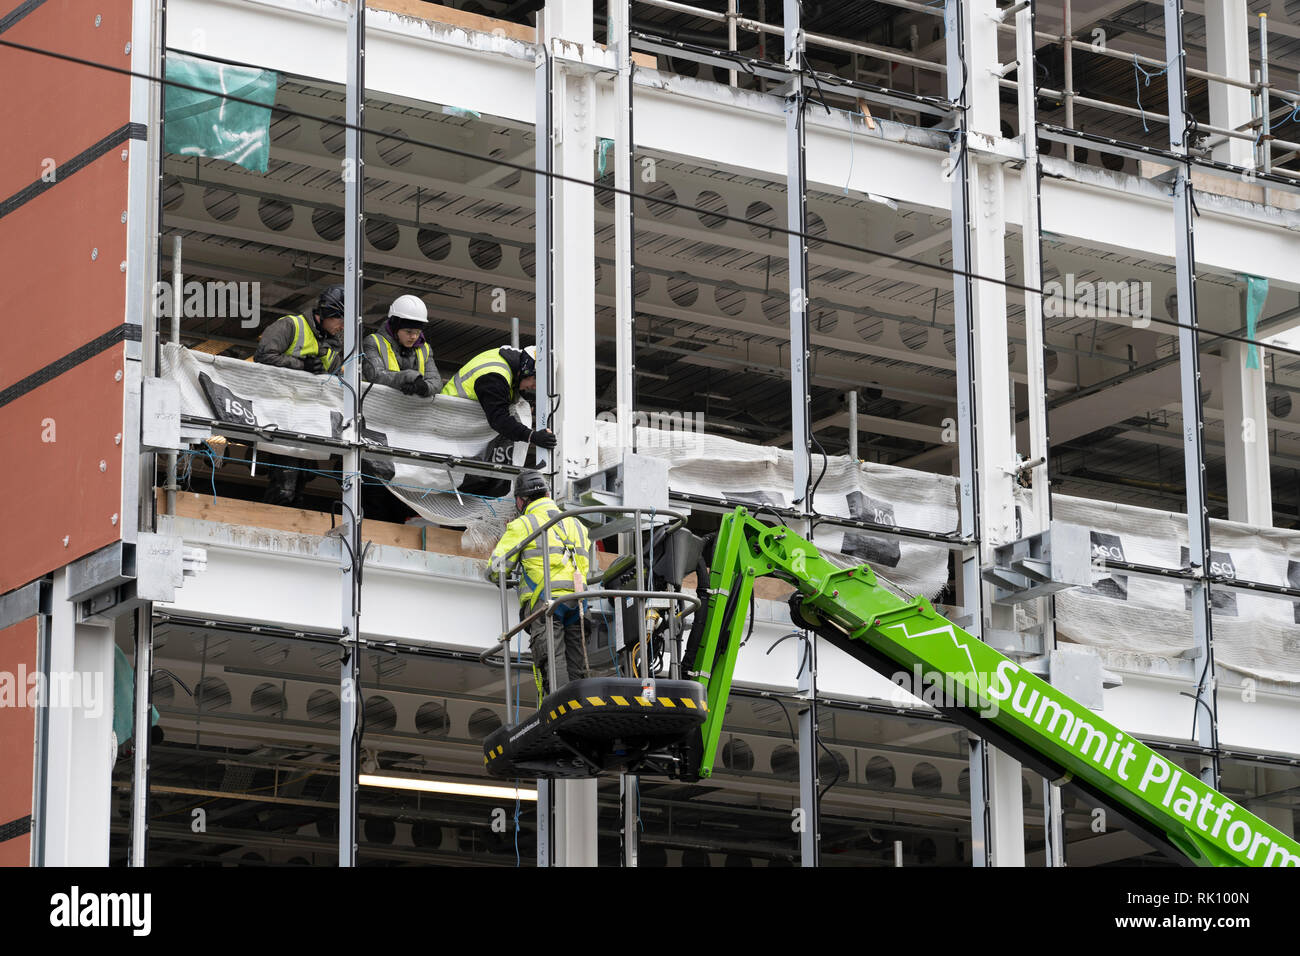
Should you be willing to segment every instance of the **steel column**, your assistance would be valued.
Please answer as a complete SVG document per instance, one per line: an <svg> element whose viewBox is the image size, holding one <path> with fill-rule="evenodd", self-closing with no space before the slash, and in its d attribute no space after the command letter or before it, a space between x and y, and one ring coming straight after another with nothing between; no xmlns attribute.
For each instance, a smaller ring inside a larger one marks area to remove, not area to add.
<svg viewBox="0 0 1300 956"><path fill-rule="evenodd" d="M1015 532L1012 488L1009 471L1014 455L1007 353L1005 286L971 279L971 274L1001 278L1004 274L1005 234L1003 173L1000 164L976 162L966 147L970 130L987 136L1000 137L999 87L993 66L998 62L995 5L989 0L972 3L968 21L958 0L949 0L945 15L950 63L967 63L966 70L949 70L949 98L959 103L956 134L948 165L953 179L952 223L954 268L967 273L954 280L961 527L963 534L979 540L979 550L963 557L961 590L974 635L981 638L986 619L996 629L1014 629L1012 611L986 602L979 571L994 545L1012 540ZM972 845L974 865L1024 865L1023 813L1018 762L975 739L971 754Z"/></svg>
<svg viewBox="0 0 1300 956"><path fill-rule="evenodd" d="M551 391L559 402L555 430L560 442L552 459L553 491L557 499L566 495L571 479L589 474L595 468L595 206L593 176L596 95L593 73L587 66L570 59L565 51L572 47L584 48L593 42L593 0L548 0L541 18L552 67L548 104L537 116L549 116L553 168L557 173L587 182L553 181L548 219L553 238L550 296L554 303L547 361ZM597 797L595 780L554 781L555 863L561 866L594 866L597 861ZM539 402L553 400L539 389Z"/></svg>
<svg viewBox="0 0 1300 956"><path fill-rule="evenodd" d="M133 611L135 652L133 733L134 737L131 800L131 844L128 864L139 868L147 865L149 774L151 741L153 642L151 605L146 605Z"/></svg>
<svg viewBox="0 0 1300 956"><path fill-rule="evenodd" d="M1179 353L1184 434L1184 464L1190 565L1203 573L1208 572L1210 542L1205 490L1204 426L1201 396L1196 299L1193 196L1190 179L1191 163L1177 166L1173 197L1176 251L1176 292L1179 327ZM1194 645L1201 650L1202 672L1196 688L1194 725L1198 742L1212 754L1199 775L1206 784L1218 788L1217 703L1209 587L1201 577L1190 584ZM1190 120L1187 110L1182 0L1164 0L1164 20L1168 66L1167 85L1170 120L1170 151L1187 156Z"/></svg>
<svg viewBox="0 0 1300 956"><path fill-rule="evenodd" d="M343 510L346 529L340 539L342 646L340 716L339 866L354 866L356 859L356 818L358 783L360 689L359 684L360 625L360 562L362 557L359 398L361 386L360 346L362 337L364 151L361 131L364 126L365 0L354 0L347 9L348 73L346 92L346 155L344 169L345 202L344 273L345 298L344 361L341 377L344 385L342 438L350 444L343 452Z"/></svg>
<svg viewBox="0 0 1300 956"><path fill-rule="evenodd" d="M1037 141L1037 79L1034 47L1036 3L1030 3L1016 15L1017 61L1025 67L1018 70L1018 94L1020 127L1025 159L1020 178L1022 203L1022 272L1025 286L1042 287L1041 164ZM1024 299L1026 339L1027 395L1030 444L1027 459L1044 463L1029 472L1032 483L1032 509L1038 529L1049 527L1051 518L1051 501L1049 479L1049 434L1046 398L1047 392L1042 297L1041 292L1026 292ZM1044 779L1045 859L1048 866L1064 866L1060 789ZM1046 598L1033 602L1042 628L1045 648L1054 648L1056 643L1053 600Z"/></svg>
<svg viewBox="0 0 1300 956"><path fill-rule="evenodd" d="M65 567L54 572L46 687L40 717L47 729L45 790L44 863L53 866L107 866L109 861L113 751L114 628L76 623L76 602L69 600L68 571Z"/></svg>
<svg viewBox="0 0 1300 956"><path fill-rule="evenodd" d="M632 273L633 269L635 222L631 196L619 191L615 196L615 269L614 273L616 314L616 415L619 431L619 447L635 451L636 439L632 416L635 402L635 318ZM631 190L634 161L632 95L632 66L629 36L630 0L609 0L608 43L617 57L618 71L615 81L615 126L612 161L616 188L623 191Z"/></svg>
<svg viewBox="0 0 1300 956"><path fill-rule="evenodd" d="M1205 40L1208 71L1247 83L1251 80L1246 0L1204 0ZM1244 87L1209 81L1207 85L1209 102L1209 122L1222 129L1239 130L1251 120L1251 92ZM1253 144L1248 140L1231 138L1215 147L1212 154L1214 159L1245 167L1253 166Z"/></svg>

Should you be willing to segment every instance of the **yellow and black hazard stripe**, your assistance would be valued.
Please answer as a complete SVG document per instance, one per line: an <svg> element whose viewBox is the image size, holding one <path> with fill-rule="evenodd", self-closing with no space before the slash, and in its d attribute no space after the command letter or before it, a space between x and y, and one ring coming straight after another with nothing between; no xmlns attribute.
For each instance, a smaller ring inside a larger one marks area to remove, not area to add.
<svg viewBox="0 0 1300 956"><path fill-rule="evenodd" d="M631 696L609 695L606 697L590 696L580 699L572 699L549 711L548 718L553 721L571 711L582 710L584 706L592 708L608 707L615 710L622 709L658 709L662 710L682 708L688 710L707 711L707 703L703 701L698 702L692 697L673 698L666 696L660 696L648 701L642 696Z"/></svg>

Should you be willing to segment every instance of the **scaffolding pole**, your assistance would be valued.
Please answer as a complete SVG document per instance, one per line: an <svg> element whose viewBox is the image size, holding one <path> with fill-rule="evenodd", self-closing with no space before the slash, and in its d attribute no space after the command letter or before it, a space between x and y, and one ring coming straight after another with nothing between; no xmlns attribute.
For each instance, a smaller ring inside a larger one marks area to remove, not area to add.
<svg viewBox="0 0 1300 956"><path fill-rule="evenodd" d="M1184 442L1183 447L1190 566L1202 573L1190 583L1194 647L1198 648L1202 669L1196 688L1193 723L1197 739L1210 755L1199 776L1207 785L1219 787L1219 760L1217 742L1217 712L1210 590L1204 576L1209 570L1210 538L1206 500L1203 408L1201 399L1195 276L1194 219L1190 162L1177 167L1173 194L1176 252L1176 293L1179 328L1179 359ZM1171 119L1169 141L1171 151L1185 156L1189 150L1190 125L1187 110L1182 0L1164 0L1164 19L1168 62L1167 93Z"/></svg>
<svg viewBox="0 0 1300 956"><path fill-rule="evenodd" d="M359 399L361 384L359 349L362 338L362 299L364 162L363 151L364 104L365 0L355 0L348 6L346 113L348 122L344 171L345 209L344 288L345 292L344 363L340 373L344 384L342 437L348 444L342 455L342 501L346 528L340 540L340 570L342 582L339 820L339 867L355 866L358 781L360 690L359 686L360 622L360 564L362 560Z"/></svg>
<svg viewBox="0 0 1300 956"><path fill-rule="evenodd" d="M794 503L804 515L810 512L810 433L808 363L809 357L808 308L809 299L806 230L805 44L801 23L800 0L784 0L784 60L792 78L784 102L787 158L787 226L792 232L787 242L788 257L793 469ZM800 692L806 703L798 712L800 807L802 814L800 832L801 866L818 866L819 839L818 776L816 747L817 721L814 639L805 632L803 647L808 649L797 657L808 661L800 667L797 678ZM803 530L812 531L805 522Z"/></svg>
<svg viewBox="0 0 1300 956"><path fill-rule="evenodd" d="M535 89L536 105L535 166L539 174L535 176L535 333L537 357L537 397L534 428L541 429L550 427L550 393L553 387L553 377L550 359L552 344L552 322L554 295L554 246L553 242L554 182L551 173L554 161L553 74L546 33L546 17L540 13L537 19L538 47L535 62ZM550 781L538 780L536 865L540 868L553 866L554 860L552 844L555 830L552 816L555 800L555 788ZM546 468L556 459L539 448L536 452L540 466Z"/></svg>

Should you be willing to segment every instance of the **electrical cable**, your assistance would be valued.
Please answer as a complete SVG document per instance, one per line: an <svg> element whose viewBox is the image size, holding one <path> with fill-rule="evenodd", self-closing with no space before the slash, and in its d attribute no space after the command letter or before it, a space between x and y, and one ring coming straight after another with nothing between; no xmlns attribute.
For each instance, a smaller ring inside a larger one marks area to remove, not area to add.
<svg viewBox="0 0 1300 956"><path fill-rule="evenodd" d="M814 739L816 744L820 746L831 758L835 768L835 776L832 781L819 791L817 800L819 804L829 790L838 783L842 775L840 767L840 756L829 748L822 740L819 732L814 732Z"/></svg>
<svg viewBox="0 0 1300 956"><path fill-rule="evenodd" d="M823 458L823 464L821 472L816 481L807 492L807 509L809 513L816 517L817 515L814 505L815 494L819 486L827 471L829 458L824 448L813 432L809 431L809 439L817 446Z"/></svg>
<svg viewBox="0 0 1300 956"><path fill-rule="evenodd" d="M749 604L749 618L748 629L746 635L738 646L742 649L753 635L755 619L755 614L756 602L754 589L751 589Z"/></svg>

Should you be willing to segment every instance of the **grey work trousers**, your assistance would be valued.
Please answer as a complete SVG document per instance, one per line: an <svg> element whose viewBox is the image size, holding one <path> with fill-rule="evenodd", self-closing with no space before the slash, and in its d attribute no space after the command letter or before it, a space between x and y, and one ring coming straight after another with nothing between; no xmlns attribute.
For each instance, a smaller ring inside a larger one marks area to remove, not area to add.
<svg viewBox="0 0 1300 956"><path fill-rule="evenodd" d="M557 684L562 687L569 682L587 677L583 640L583 632L579 617L570 625L562 625L558 617L552 616ZM527 626L531 639L530 650L533 659L534 675L539 689L539 700L550 692L550 672L547 641L546 615L542 615Z"/></svg>

